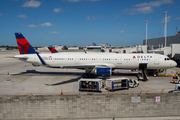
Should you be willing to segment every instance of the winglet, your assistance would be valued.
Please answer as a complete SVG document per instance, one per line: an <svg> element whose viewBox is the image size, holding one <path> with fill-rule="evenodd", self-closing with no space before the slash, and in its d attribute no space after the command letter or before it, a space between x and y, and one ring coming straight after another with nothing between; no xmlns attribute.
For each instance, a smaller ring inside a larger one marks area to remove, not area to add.
<svg viewBox="0 0 180 120"><path fill-rule="evenodd" d="M39 53L34 50L34 49L27 40L21 33L15 33L17 43L20 54L34 54Z"/></svg>

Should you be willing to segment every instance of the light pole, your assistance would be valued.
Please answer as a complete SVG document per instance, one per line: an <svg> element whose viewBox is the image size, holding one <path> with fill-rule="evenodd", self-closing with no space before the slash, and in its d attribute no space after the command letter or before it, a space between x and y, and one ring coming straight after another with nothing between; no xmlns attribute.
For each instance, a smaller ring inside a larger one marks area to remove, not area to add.
<svg viewBox="0 0 180 120"><path fill-rule="evenodd" d="M165 25L164 29L166 30L164 30L165 34L164 32L165 42L165 46L166 48L167 35L167 11L162 14L165 14Z"/></svg>
<svg viewBox="0 0 180 120"><path fill-rule="evenodd" d="M146 22L146 46L147 44L147 25L148 21L146 19L145 24Z"/></svg>
<svg viewBox="0 0 180 120"><path fill-rule="evenodd" d="M147 43L147 28L148 26L147 25L148 21L147 20L145 21L146 25L146 45L147 49L145 50L148 50Z"/></svg>

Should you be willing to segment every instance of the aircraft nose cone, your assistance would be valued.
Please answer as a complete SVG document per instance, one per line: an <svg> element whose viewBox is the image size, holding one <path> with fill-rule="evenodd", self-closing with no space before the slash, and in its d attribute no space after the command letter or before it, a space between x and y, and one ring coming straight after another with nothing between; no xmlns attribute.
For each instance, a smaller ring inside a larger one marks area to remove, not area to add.
<svg viewBox="0 0 180 120"><path fill-rule="evenodd" d="M171 66L176 67L177 65L178 64L174 61L172 61Z"/></svg>

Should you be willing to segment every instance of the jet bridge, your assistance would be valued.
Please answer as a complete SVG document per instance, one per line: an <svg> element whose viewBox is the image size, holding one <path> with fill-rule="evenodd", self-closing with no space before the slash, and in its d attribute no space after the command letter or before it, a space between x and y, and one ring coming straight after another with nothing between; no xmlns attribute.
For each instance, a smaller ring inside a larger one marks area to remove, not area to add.
<svg viewBox="0 0 180 120"><path fill-rule="evenodd" d="M147 75L148 77L147 66L148 63L140 63L139 65L139 69L143 70L142 71L142 73L143 81L147 81L148 79Z"/></svg>

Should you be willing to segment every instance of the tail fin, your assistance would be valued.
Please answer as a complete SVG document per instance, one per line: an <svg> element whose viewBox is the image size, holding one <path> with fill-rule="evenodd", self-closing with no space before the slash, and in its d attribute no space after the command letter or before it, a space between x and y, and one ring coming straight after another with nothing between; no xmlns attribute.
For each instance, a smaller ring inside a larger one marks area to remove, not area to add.
<svg viewBox="0 0 180 120"><path fill-rule="evenodd" d="M109 53L113 52L112 51L112 49L109 49Z"/></svg>
<svg viewBox="0 0 180 120"><path fill-rule="evenodd" d="M56 47L50 46L47 48L49 49L51 53L60 53L54 48Z"/></svg>
<svg viewBox="0 0 180 120"><path fill-rule="evenodd" d="M17 43L20 54L34 54L39 53L34 50L34 49L26 39L21 33L15 33Z"/></svg>

